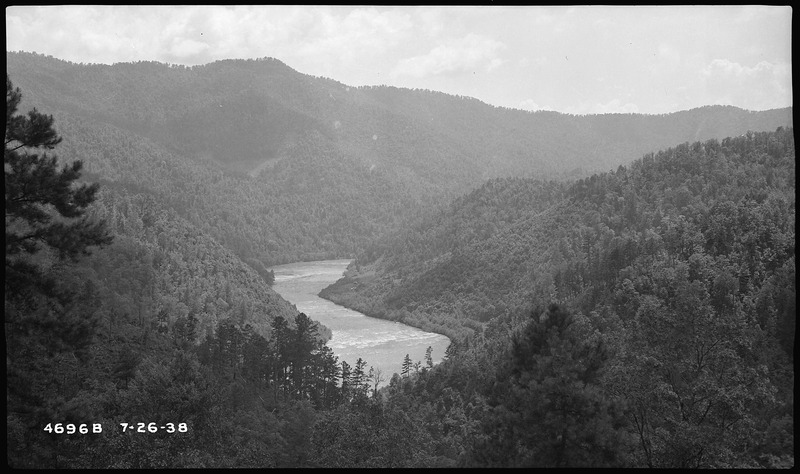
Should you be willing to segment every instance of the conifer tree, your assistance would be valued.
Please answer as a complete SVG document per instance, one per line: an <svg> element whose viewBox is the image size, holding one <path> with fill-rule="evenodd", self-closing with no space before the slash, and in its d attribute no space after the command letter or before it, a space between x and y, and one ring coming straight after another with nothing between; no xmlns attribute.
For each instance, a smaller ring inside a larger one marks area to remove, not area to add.
<svg viewBox="0 0 800 474"><path fill-rule="evenodd" d="M406 354L406 355L403 362L402 367L401 375L405 377L409 375L412 364L413 364L409 355L410 354Z"/></svg>
<svg viewBox="0 0 800 474"><path fill-rule="evenodd" d="M366 366L366 362L361 358L359 357L356 362L355 366L351 375L351 385L356 395L366 395L366 391L368 386L366 380L366 374L365 370Z"/></svg>
<svg viewBox="0 0 800 474"><path fill-rule="evenodd" d="M432 346L428 346L426 350L425 356L426 364L428 368L433 368L432 351Z"/></svg>
<svg viewBox="0 0 800 474"><path fill-rule="evenodd" d="M17 113L22 95L7 76L7 117L4 156L6 229L5 238L5 314L7 352L12 359L16 347L29 344L17 339L39 333L47 343L49 350L80 349L91 340L94 322L89 314L74 314L68 310L79 297L79 284L65 269L67 264L90 252L90 247L110 244L112 239L105 221L93 219L87 212L99 188L97 184L77 184L82 167L82 161L65 164L59 169L58 157L46 153L62 141L53 126L53 117L39 113L34 107L26 116Z"/></svg>
<svg viewBox="0 0 800 474"><path fill-rule="evenodd" d="M352 373L350 365L345 361L341 361L341 376L342 384L341 386L342 400L349 401L351 392L351 381Z"/></svg>
<svg viewBox="0 0 800 474"><path fill-rule="evenodd" d="M49 296L55 296L54 283L31 258L44 249L50 249L59 259L74 258L88 253L90 247L111 243L111 239L104 221L94 221L86 215L87 208L95 199L99 187L96 183L75 185L81 174L82 162L78 160L59 168L56 156L47 154L44 150L52 150L62 139L53 127L54 117L39 113L35 108L26 115L16 114L23 94L15 88L7 74L7 115L4 156L6 229L5 240L5 291L8 296L32 298L31 291L44 293Z"/></svg>

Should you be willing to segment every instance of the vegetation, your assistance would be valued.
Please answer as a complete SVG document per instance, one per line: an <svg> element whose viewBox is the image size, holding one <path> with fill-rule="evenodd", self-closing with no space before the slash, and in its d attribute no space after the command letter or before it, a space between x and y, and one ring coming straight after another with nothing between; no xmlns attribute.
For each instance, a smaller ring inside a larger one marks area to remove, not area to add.
<svg viewBox="0 0 800 474"><path fill-rule="evenodd" d="M443 323L466 328L453 355L436 370L437 382L489 407L471 420L481 427L471 434L460 464L476 466L785 467L793 464L793 356L796 298L794 261L795 159L792 130L780 128L773 132L749 133L739 137L686 144L645 156L630 166L579 181L568 187L513 180L491 182L435 219L414 228L374 252L360 256L344 278L328 291L329 298L349 304L370 301L372 314L409 312L428 322L449 314ZM461 227L464 213L473 213L468 229L489 228L499 215L516 216L502 229L469 239L446 230ZM544 211L519 199L485 200L485 196L514 196L518 189L530 197L551 185L553 201ZM415 253L401 243L423 240L431 244ZM464 302L475 301L476 310L463 311ZM417 404L436 400L420 393ZM518 318L533 306L530 321Z"/></svg>
<svg viewBox="0 0 800 474"><path fill-rule="evenodd" d="M674 117L574 117L494 109L477 101L428 92L377 88L350 89L332 81L302 76L273 60L222 62L190 69L147 63L108 66L76 65L35 55L8 54L11 77L18 71L37 108L53 107L53 117L21 110L20 93L7 78L6 179L6 230L7 462L17 468L436 467L556 467L777 468L793 466L793 357L795 322L795 150L791 126L685 142L602 173L569 182L561 178L588 156L619 164L644 135L673 138ZM445 333L454 341L441 364L407 358L385 388L367 360L340 362L325 344L331 334L271 290L270 262L357 255L346 276L324 295L365 312ZM731 123L772 116L714 108L684 113L682 119L725 112L712 128L719 134ZM545 176L547 159L566 167ZM543 179L500 177L528 172ZM584 140L596 148L581 158ZM268 141L251 136L264 128Z"/></svg>
<svg viewBox="0 0 800 474"><path fill-rule="evenodd" d="M493 107L476 100L427 91L379 87L352 88L331 80L303 75L274 59L220 61L202 66L186 67L147 62L108 65L72 63L30 53L7 53L7 70L26 93L27 102L53 114L62 137L61 156L83 160L85 177L101 183L110 181L153 194L160 208L171 209L222 244L258 271L275 264L336 258L349 258L371 246L376 239L397 233L428 213L482 184L486 179L513 176L571 180L626 164L648 152L691 140L703 140L791 126L791 109L751 112L731 107L710 107L661 116L628 114L581 117L548 112L533 113Z"/></svg>
<svg viewBox="0 0 800 474"><path fill-rule="evenodd" d="M26 116L16 113L22 96L7 76L7 117L4 147L5 203L6 216L5 289L5 333L8 389L7 394L10 429L18 428L16 415L26 413L31 418L40 420L55 413L63 414L66 409L64 397L46 398L48 381L58 375L40 376L56 365L62 352L70 353L75 361L86 359L92 340L92 334L97 321L94 317L95 309L91 303L93 288L63 269L95 247L109 244L112 238L102 221L97 221L87 214L87 209L95 199L97 185L75 185L82 166L80 160L59 169L56 157L47 155L61 140L52 127L53 118L33 109Z"/></svg>

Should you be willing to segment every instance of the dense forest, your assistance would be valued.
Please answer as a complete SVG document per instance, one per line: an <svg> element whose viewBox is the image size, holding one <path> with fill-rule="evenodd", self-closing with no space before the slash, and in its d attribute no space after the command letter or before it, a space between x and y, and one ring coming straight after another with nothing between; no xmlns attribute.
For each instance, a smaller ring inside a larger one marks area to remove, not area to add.
<svg viewBox="0 0 800 474"><path fill-rule="evenodd" d="M660 246L669 226L683 228L690 222L694 232L706 233L721 214L736 211L741 226L769 226L762 233L780 231L780 259L792 254L794 217L786 214L794 204L794 162L770 157L785 153L792 133L781 128L771 135L749 133L736 138L689 143L648 155L628 166L569 184L518 178L493 179L469 194L452 202L451 206L399 234L385 237L360 254L342 280L322 293L327 297L370 314L388 319L426 321L429 325L444 316L445 332L456 339L494 317L529 304L534 297L555 301L586 300L582 308L589 311L598 301L588 289L593 280L608 280L635 261L643 246L656 253L651 233L661 234ZM765 154L755 164L735 162L743 152L732 148L744 140L771 142L759 145ZM760 256L744 242L746 251L728 242L723 249L741 259L759 260ZM764 270L750 266L740 271L762 274ZM731 225L727 222L713 228L718 234ZM746 238L756 240L767 236L752 232ZM768 217L781 223L760 223Z"/></svg>
<svg viewBox="0 0 800 474"><path fill-rule="evenodd" d="M732 108L708 108L656 117L631 115L583 117L513 111L428 91L347 87L331 80L304 76L273 60L225 61L189 69L158 64L79 65L27 53L8 53L6 141L6 231L7 461L20 468L431 467L787 467L793 466L793 411L795 154L790 110L754 113ZM447 334L453 341L442 364L407 360L384 388L365 359L349 367L326 346L331 334L270 289L273 262L357 256L346 276L323 295L369 314ZM611 171L588 174L589 162Z"/></svg>
<svg viewBox="0 0 800 474"><path fill-rule="evenodd" d="M792 129L684 144L648 155L626 166L566 185L522 179L495 180L452 204L450 209L361 254L341 280L323 292L328 298L378 317L410 321L448 333L456 342L447 361L434 371L437 380L409 384L418 403L436 403L430 392L455 390L472 429L458 463L467 466L790 467L793 463L793 360L796 302L795 247L795 155Z"/></svg>
<svg viewBox="0 0 800 474"><path fill-rule="evenodd" d="M220 61L192 68L145 61L110 65L72 63L33 53L7 53L7 71L25 94L25 107L37 107L55 116L55 127L64 138L59 155L70 160L83 160L85 178L102 183L105 179L151 193L159 204L205 232L258 271L275 264L336 258L351 258L382 236L396 233L437 208L481 185L486 179L513 176L571 180L624 165L647 153L682 143L792 126L791 109L752 112L730 107L707 107L665 115L618 114L575 116L550 112L527 112L490 106L477 100L430 91L377 87L350 87L333 80L305 75L274 59Z"/></svg>

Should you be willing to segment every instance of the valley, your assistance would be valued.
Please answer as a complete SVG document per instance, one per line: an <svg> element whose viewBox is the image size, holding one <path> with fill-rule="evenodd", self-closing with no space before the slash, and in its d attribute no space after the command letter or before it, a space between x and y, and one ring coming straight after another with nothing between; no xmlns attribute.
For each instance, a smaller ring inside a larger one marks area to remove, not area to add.
<svg viewBox="0 0 800 474"><path fill-rule="evenodd" d="M334 80L303 74L275 59L225 60L190 67L153 62L78 64L34 53L7 52L6 215L6 315L9 463L22 468L533 467L779 468L793 465L793 354L796 326L795 217L796 164L792 108L753 112L729 106L709 106L662 115L628 114L576 115L508 109L430 90L349 86ZM104 432L102 436L66 437L43 430L47 424L95 421L114 427L123 422L185 423L190 429L179 436Z"/></svg>

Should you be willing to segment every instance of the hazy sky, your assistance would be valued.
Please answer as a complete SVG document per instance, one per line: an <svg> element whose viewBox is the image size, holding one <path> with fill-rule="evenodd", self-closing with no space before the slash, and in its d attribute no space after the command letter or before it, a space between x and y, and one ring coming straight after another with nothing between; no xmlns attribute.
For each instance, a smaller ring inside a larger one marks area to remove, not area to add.
<svg viewBox="0 0 800 474"><path fill-rule="evenodd" d="M494 105L533 110L545 109L574 114L619 112L666 113L707 105L726 104L757 111L792 105L791 68L791 7L785 6L506 7L236 6L18 6L6 8L7 51L32 51L75 62L108 63L148 60L189 65L203 64L221 59L273 57L304 74L328 77L351 86L388 84L399 87L430 89L474 97Z"/></svg>

